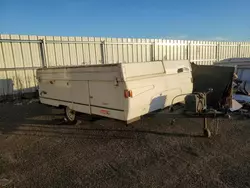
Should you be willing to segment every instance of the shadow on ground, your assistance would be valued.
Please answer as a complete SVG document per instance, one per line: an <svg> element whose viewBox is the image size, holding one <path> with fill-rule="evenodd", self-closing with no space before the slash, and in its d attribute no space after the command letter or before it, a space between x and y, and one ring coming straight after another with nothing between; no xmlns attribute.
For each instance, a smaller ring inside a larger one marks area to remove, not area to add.
<svg viewBox="0 0 250 188"><path fill-rule="evenodd" d="M165 126L171 127L170 124L171 118L164 118L163 114L154 113L144 117L140 120L126 127L124 122L113 120L106 118L98 117L90 120L84 116L80 117L80 119L76 125L67 125L63 118L63 110L50 108L40 104L34 103L28 105L24 103L24 104L15 105L11 104L5 104L12 112L10 115L5 112L1 112L7 115L6 116L5 117L1 117L2 123L0 123L0 129L3 134L30 135L37 136L41 135L46 136L68 137L87 138L92 138L106 139L111 137L107 137L105 133L109 132L113 134L112 137L117 139L118 138L127 138L121 135L130 134L130 139L134 138L138 134L152 134L161 136L180 137L203 137L200 133L197 134L189 133L167 132L162 129ZM153 125L158 125L158 129L160 124L161 129L157 130L152 130L156 127Z"/></svg>

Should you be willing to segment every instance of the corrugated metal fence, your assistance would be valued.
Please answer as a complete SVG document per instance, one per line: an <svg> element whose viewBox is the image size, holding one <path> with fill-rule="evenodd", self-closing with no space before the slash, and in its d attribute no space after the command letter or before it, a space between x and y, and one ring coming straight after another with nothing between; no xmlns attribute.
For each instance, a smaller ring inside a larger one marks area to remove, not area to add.
<svg viewBox="0 0 250 188"><path fill-rule="evenodd" d="M49 36L10 35L0 35L0 96L18 94L35 91L36 87L36 68L44 66L58 66L77 65L100 64L131 62L141 62L159 60L176 60L187 59L198 64L208 65L220 60L233 57L250 57L250 42L224 42L202 41L175 40L153 39L114 38L86 37L71 37Z"/></svg>

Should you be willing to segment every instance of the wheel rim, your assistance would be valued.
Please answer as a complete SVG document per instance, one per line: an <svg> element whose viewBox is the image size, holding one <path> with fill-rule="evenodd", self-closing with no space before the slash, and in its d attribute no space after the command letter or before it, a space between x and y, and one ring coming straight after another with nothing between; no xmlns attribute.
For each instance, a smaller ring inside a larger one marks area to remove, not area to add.
<svg viewBox="0 0 250 188"><path fill-rule="evenodd" d="M70 109L69 107L66 107L66 114L67 118L71 121L74 121L75 119L75 111Z"/></svg>

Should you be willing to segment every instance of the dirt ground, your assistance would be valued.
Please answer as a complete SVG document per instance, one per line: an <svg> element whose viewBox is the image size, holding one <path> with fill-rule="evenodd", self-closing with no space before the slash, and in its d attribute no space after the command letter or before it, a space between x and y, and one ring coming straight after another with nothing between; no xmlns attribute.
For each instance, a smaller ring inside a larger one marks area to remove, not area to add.
<svg viewBox="0 0 250 188"><path fill-rule="evenodd" d="M54 187L142 187L233 187L250 187L250 120L221 120L218 128L212 123L213 135L210 139L202 137L202 121L197 119L178 119L174 125L169 124L171 119L165 117L163 112L158 113L144 117L140 121L126 128L122 122L108 119L84 120L79 121L77 125L68 125L62 123L63 111L44 106L35 102L26 101L21 104L17 103L0 104L0 187L41 187L45 188Z"/></svg>

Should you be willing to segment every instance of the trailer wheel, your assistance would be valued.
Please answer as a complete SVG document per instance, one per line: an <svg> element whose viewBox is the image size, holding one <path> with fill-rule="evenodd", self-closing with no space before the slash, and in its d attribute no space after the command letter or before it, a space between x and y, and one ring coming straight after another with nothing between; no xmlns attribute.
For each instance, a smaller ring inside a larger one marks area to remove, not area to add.
<svg viewBox="0 0 250 188"><path fill-rule="evenodd" d="M66 122L67 122L71 124L75 124L77 122L76 117L76 112L68 107L65 107L65 116Z"/></svg>

